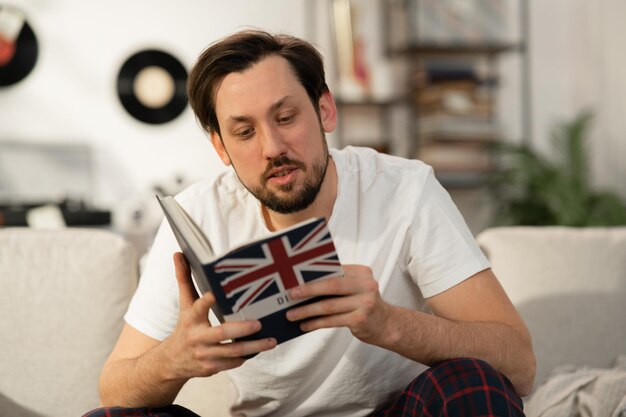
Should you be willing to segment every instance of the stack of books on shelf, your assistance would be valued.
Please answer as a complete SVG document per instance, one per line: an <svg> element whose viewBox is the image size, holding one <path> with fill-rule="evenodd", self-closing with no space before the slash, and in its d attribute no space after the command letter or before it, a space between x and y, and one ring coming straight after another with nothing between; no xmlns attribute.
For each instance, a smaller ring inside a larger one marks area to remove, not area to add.
<svg viewBox="0 0 626 417"><path fill-rule="evenodd" d="M468 185L477 181L493 169L488 147L502 136L502 130L495 116L495 102L493 90L498 80L485 74L472 60L452 60L450 61L434 61L424 62L414 73L415 102L418 113L416 121L416 133L419 145L415 157L431 165L440 179L456 185Z"/></svg>

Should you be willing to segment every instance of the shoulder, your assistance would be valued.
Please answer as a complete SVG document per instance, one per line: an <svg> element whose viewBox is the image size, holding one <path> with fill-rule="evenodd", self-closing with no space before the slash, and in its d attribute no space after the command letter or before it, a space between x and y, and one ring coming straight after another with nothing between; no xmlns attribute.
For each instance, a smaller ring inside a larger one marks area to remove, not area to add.
<svg viewBox="0 0 626 417"><path fill-rule="evenodd" d="M398 174L409 173L417 176L418 179L425 179L432 172L432 168L421 161L414 159L409 159L397 156L381 153L371 148L348 146L341 150L331 149L331 154L333 158L344 171L353 173L357 172L364 176L370 175L372 177L383 174L394 173L396 178Z"/></svg>
<svg viewBox="0 0 626 417"><path fill-rule="evenodd" d="M331 154L337 166L339 181L346 187L357 187L360 192L375 192L379 197L392 194L409 196L413 199L417 199L436 181L431 167L421 161L380 153L371 148L355 147L349 146L341 150L332 149ZM402 193L395 193L401 188Z"/></svg>

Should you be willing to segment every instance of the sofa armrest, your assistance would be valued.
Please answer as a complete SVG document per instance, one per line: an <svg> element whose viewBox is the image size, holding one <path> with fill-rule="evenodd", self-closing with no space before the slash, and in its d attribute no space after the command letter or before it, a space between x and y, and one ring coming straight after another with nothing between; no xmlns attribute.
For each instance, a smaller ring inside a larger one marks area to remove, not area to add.
<svg viewBox="0 0 626 417"><path fill-rule="evenodd" d="M579 366L610 367L618 356L626 352L626 227L606 228L529 227L500 227L486 230L477 237L477 241L490 260L494 271L511 300L515 304L530 330L538 362L536 386L545 380L551 371L558 366L568 364Z"/></svg>

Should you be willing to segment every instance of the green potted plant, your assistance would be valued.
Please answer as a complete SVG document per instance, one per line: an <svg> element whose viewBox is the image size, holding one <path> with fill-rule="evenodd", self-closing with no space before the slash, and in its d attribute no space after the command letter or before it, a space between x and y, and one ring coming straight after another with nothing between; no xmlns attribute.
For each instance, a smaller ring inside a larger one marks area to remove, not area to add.
<svg viewBox="0 0 626 417"><path fill-rule="evenodd" d="M556 125L551 135L554 158L548 158L541 155L526 145L498 144L494 146L495 157L499 168L489 181L490 190L495 202L495 225L558 225L579 227L590 226L607 226L626 225L626 206L616 193L609 191L597 191L591 186L587 142L590 125L593 119L592 112L585 110L576 116L574 120Z"/></svg>

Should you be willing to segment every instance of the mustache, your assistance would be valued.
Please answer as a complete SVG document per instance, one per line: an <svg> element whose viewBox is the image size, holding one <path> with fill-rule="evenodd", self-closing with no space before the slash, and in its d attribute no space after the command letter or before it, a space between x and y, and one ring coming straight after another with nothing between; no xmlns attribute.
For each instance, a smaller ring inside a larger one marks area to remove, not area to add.
<svg viewBox="0 0 626 417"><path fill-rule="evenodd" d="M266 168L263 174L263 178L266 179L269 177L270 173L273 169L278 168L285 165L289 165L294 166L304 171L307 169L304 163L300 161L291 159L284 155L276 158L271 159L268 163Z"/></svg>

